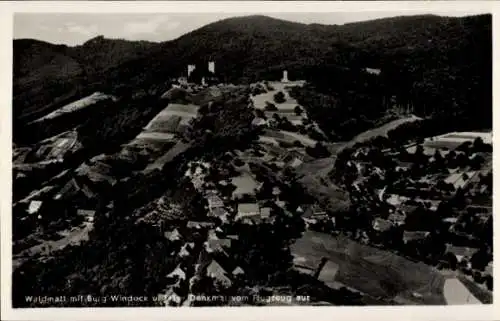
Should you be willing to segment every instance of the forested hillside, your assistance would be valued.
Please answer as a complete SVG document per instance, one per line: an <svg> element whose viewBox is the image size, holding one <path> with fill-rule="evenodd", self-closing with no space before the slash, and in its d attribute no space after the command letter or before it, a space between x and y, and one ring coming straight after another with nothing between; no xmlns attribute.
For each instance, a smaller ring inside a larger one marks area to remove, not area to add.
<svg viewBox="0 0 500 321"><path fill-rule="evenodd" d="M188 63L205 63L209 60L215 60L218 76L227 81L251 81L264 78L279 79L282 69L287 69L291 78L313 80L320 86L328 80L328 73L340 67L348 72L352 70L354 76L362 68L369 67L382 69L377 90L386 100L393 95L399 105L411 105L417 114L446 113L451 115L462 114L484 120L482 125L491 125L491 15L456 18L427 16L397 17L343 25L308 25L261 16L251 16L226 19L208 25L169 42L155 43L95 38L80 46L72 47L50 44L33 40L14 40L14 116L19 119L28 119L48 112L64 102L97 89L107 92L127 92L138 87L145 90L180 74Z"/></svg>

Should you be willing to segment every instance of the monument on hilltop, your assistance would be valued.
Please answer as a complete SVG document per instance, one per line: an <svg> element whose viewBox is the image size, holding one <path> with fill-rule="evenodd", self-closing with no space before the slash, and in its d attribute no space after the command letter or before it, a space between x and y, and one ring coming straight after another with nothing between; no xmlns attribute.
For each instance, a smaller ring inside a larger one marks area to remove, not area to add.
<svg viewBox="0 0 500 321"><path fill-rule="evenodd" d="M283 76L281 80L281 82L285 82L283 83L289 82L288 78L288 74L286 70L283 71Z"/></svg>

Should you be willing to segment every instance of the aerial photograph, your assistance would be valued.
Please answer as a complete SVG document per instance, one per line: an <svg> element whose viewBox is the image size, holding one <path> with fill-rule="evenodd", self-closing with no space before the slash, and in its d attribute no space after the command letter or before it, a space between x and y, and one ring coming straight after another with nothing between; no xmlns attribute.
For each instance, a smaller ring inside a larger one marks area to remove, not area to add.
<svg viewBox="0 0 500 321"><path fill-rule="evenodd" d="M492 15L462 12L405 12L221 13L16 13L13 18L12 175L12 308L74 307L204 307L476 305L493 304L493 268Z"/></svg>

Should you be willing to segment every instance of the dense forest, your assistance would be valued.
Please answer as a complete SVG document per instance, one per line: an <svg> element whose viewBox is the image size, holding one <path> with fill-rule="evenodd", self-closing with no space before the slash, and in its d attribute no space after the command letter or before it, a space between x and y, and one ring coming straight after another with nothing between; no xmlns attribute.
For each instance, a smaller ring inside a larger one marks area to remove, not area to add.
<svg viewBox="0 0 500 321"><path fill-rule="evenodd" d="M80 46L70 47L26 39L14 41L14 117L24 122L54 109L68 101L97 89L111 94L150 89L182 74L188 63L205 63L210 60L216 61L216 74L221 80L243 82L261 79L279 79L282 69L288 69L290 79L304 79L315 82L318 88L328 82L330 88L338 87L337 93L341 92L343 78L357 79L360 71L367 67L381 69L383 73L362 93L368 97L349 105L353 109L363 108L363 114L375 112L390 102L409 107L420 117L436 113L469 118L471 123L480 126L491 126L492 74L491 67L492 53L491 15L486 15L457 18L425 16L397 17L343 25L302 24L261 16L251 16L226 19L203 27L172 41L157 43L105 39L97 36ZM339 70L344 70L341 78L335 73ZM358 91L360 84L349 89ZM333 83L331 77L338 78Z"/></svg>

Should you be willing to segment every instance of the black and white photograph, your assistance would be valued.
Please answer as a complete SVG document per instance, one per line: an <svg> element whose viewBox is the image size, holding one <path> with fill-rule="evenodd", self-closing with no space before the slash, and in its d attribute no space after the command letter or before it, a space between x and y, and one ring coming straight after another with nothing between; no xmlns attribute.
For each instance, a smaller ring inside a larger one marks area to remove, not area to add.
<svg viewBox="0 0 500 321"><path fill-rule="evenodd" d="M54 308L247 307L492 305L493 301L493 20L492 11L454 10L451 3L448 10L335 11L271 12L216 12L14 12L12 19L11 178L11 258L11 309Z"/></svg>

